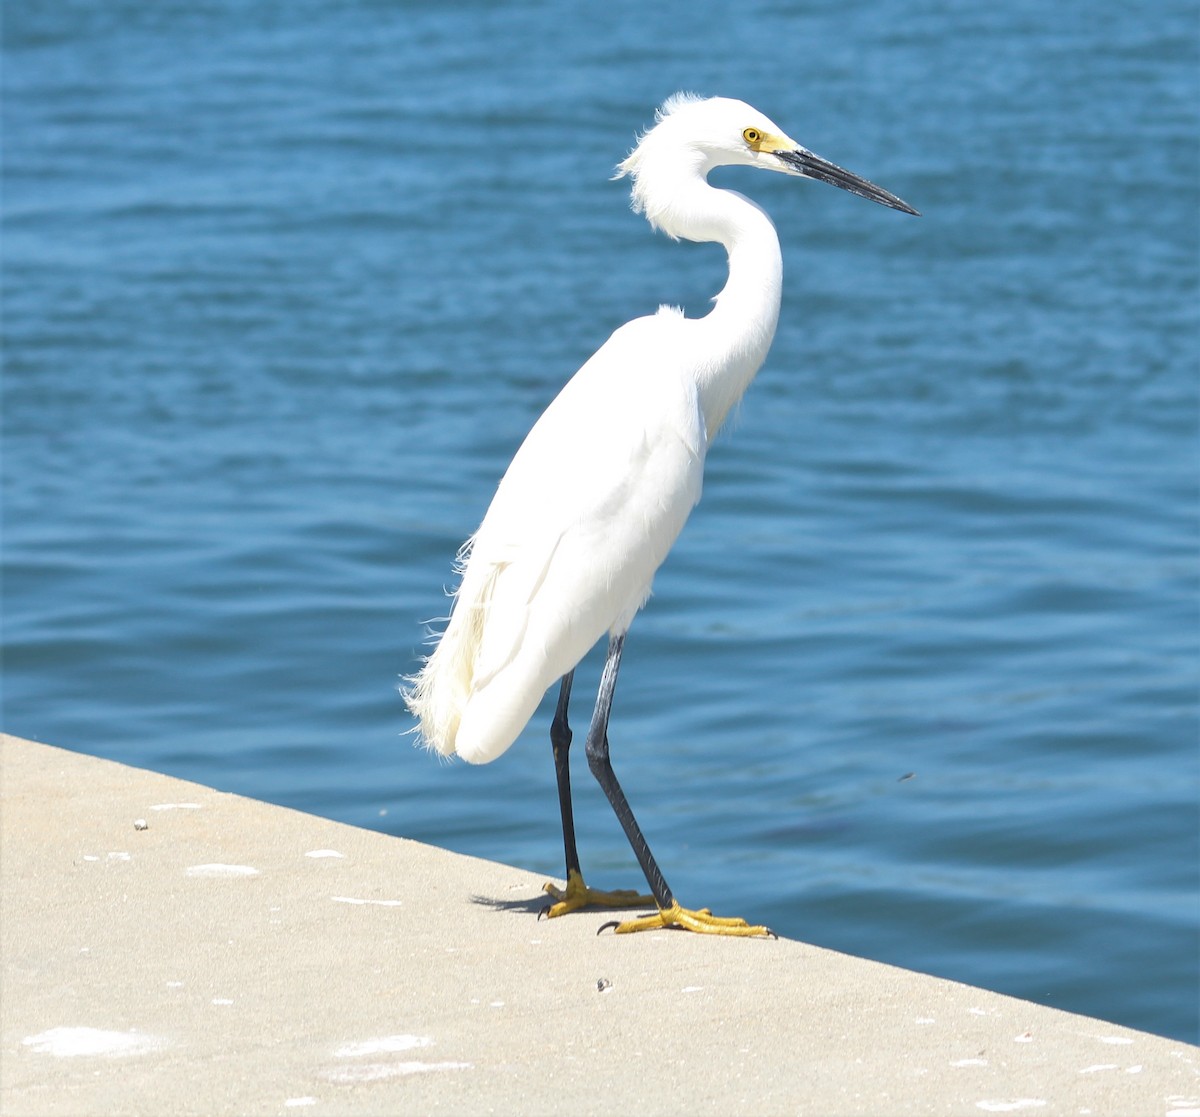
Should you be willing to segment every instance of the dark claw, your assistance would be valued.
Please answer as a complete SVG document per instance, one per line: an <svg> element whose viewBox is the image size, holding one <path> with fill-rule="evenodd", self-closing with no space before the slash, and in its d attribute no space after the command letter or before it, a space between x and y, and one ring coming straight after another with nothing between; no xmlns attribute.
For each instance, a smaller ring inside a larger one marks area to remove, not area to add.
<svg viewBox="0 0 1200 1117"><path fill-rule="evenodd" d="M597 931L597 936L609 928L615 928L619 926L619 921L614 920L605 923L600 926Z"/></svg>
<svg viewBox="0 0 1200 1117"><path fill-rule="evenodd" d="M537 918L539 922L543 917L547 917L552 905L547 905L539 910Z"/></svg>

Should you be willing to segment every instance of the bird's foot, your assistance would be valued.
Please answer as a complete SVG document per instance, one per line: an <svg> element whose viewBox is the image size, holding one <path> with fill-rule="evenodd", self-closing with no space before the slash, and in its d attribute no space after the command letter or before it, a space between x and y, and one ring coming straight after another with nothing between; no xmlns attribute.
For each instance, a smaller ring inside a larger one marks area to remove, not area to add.
<svg viewBox="0 0 1200 1117"><path fill-rule="evenodd" d="M652 896L640 894L632 890L602 891L588 887L579 872L572 870L568 876L566 888L562 889L548 882L543 889L555 902L540 913L552 918L590 907L627 908L656 903Z"/></svg>
<svg viewBox="0 0 1200 1117"><path fill-rule="evenodd" d="M691 910L682 908L676 901L668 908L660 909L654 914L623 921L614 921L603 925L599 931L611 928L618 934L665 928L677 928L703 934L745 937L777 937L769 928L759 925L751 925L741 918L714 917L709 909Z"/></svg>

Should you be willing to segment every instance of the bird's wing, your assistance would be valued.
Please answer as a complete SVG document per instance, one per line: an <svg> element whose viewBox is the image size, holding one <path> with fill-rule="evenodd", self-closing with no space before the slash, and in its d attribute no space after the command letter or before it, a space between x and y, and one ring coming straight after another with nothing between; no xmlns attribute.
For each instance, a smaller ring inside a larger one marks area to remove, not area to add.
<svg viewBox="0 0 1200 1117"><path fill-rule="evenodd" d="M693 382L681 370L674 333L684 320L638 319L619 329L564 388L533 427L507 471L477 535L464 578L478 588L485 611L475 663L475 689L486 687L521 654L536 677L548 677L537 697L557 676L569 671L604 632L618 624L627 625L648 594L650 582L699 496L706 437Z"/></svg>

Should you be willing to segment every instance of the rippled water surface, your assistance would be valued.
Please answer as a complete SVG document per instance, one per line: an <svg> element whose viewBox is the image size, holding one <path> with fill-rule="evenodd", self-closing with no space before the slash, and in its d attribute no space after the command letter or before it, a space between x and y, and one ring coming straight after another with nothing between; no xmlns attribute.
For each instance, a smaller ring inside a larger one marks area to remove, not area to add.
<svg viewBox="0 0 1200 1117"><path fill-rule="evenodd" d="M713 179L752 195L775 216L787 263L784 309L773 354L710 458L705 494L630 636L611 734L615 764L669 880L683 900L766 921L784 934L1194 1041L1198 1038L1197 458L1198 47L1194 4L1040 3L609 4L580 11L547 5L79 2L6 9L4 27L4 727L11 731L556 876L562 867L545 706L503 761L482 769L440 764L411 747L396 684L421 655L422 621L443 614L454 549L478 522L505 464L538 412L615 326L668 300L700 315L724 279L722 251L655 237L608 176L661 99L679 87L749 99L813 149L895 190L926 214L918 221L819 185L729 169ZM579 764L577 813L585 868L597 884L635 884L636 869L617 825ZM577 675L576 727L584 723L599 661L593 655Z"/></svg>

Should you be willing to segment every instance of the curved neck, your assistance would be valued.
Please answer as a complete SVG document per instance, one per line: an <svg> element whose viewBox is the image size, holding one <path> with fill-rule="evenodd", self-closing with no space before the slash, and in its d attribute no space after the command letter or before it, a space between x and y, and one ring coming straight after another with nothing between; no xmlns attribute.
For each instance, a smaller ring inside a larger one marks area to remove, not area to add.
<svg viewBox="0 0 1200 1117"><path fill-rule="evenodd" d="M710 313L694 323L699 352L697 382L709 440L713 438L731 409L737 404L766 357L777 327L782 287L782 255L773 223L759 207L737 192L715 188L702 179L689 192L691 205L677 209L677 215L686 212L686 219L677 221L671 232L690 240L720 242L728 252L729 276Z"/></svg>

